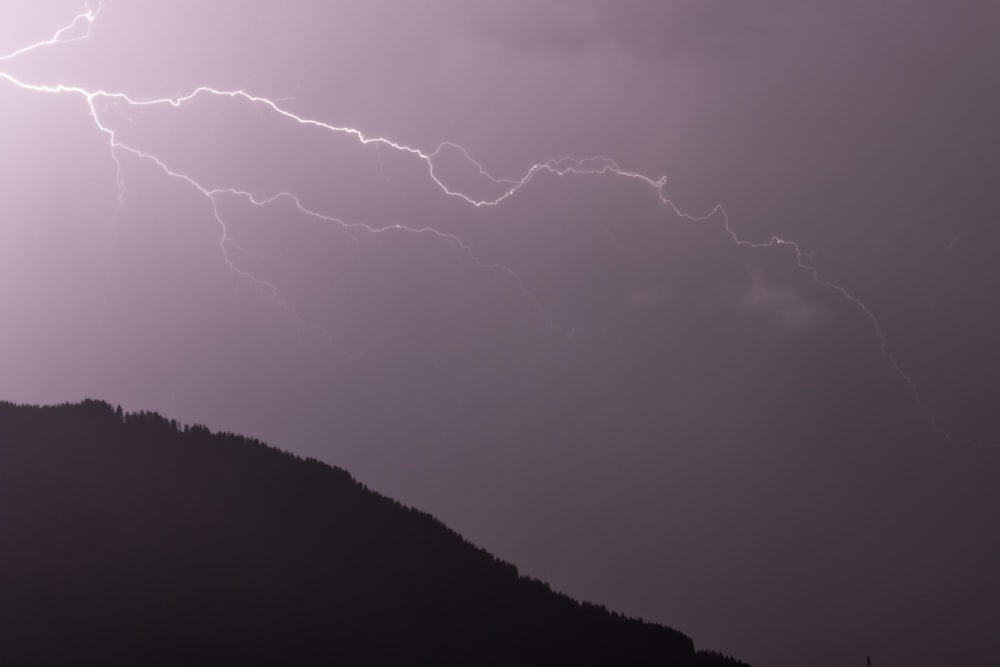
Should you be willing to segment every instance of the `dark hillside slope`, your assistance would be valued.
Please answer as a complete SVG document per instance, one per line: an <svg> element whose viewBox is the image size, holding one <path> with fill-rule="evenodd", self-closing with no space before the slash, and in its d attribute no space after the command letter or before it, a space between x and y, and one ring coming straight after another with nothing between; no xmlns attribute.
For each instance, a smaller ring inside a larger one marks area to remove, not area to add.
<svg viewBox="0 0 1000 667"><path fill-rule="evenodd" d="M519 577L515 568L474 547L433 518L363 488L345 472L311 460L303 460L251 440L198 427L182 429L155 414L122 415L104 403L89 401L82 404L38 408L0 403L0 664L230 664L695 665L738 664L708 653L695 653L691 640L674 630L626 618L550 591L544 583Z"/></svg>

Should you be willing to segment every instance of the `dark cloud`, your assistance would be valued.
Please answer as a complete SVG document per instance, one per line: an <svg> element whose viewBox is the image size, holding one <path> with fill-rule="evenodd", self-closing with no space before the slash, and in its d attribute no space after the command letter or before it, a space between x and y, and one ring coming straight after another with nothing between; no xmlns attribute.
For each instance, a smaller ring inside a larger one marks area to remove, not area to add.
<svg viewBox="0 0 1000 667"><path fill-rule="evenodd" d="M796 12L796 3L771 3L767 5L708 3L691 0L664 2L653 0L634 0L626 6L611 0L585 0L578 2L498 2L472 3L463 9L476 29L519 55L544 54L552 56L578 55L586 51L614 51L645 59L659 59L692 56L709 59L730 58L757 52L775 32L789 25Z"/></svg>
<svg viewBox="0 0 1000 667"><path fill-rule="evenodd" d="M637 290L628 295L625 301L629 306L646 309L651 309L663 306L670 298L669 292L663 288L649 287L644 287Z"/></svg>
<svg viewBox="0 0 1000 667"><path fill-rule="evenodd" d="M772 321L778 331L791 334L804 332L828 324L834 316L830 309L821 303L808 301L798 288L790 286L778 286L770 285L759 267L752 267L750 272L752 280L739 302L738 308L742 311L763 316Z"/></svg>

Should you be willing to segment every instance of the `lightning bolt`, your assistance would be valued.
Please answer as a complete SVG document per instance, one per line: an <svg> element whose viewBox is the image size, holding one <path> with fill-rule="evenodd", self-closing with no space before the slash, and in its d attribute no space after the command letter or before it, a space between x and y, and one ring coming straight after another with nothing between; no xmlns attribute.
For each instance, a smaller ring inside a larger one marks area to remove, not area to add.
<svg viewBox="0 0 1000 667"><path fill-rule="evenodd" d="M559 176L602 175L637 181L648 187L675 216L690 223L703 223L720 218L723 228L735 245L756 249L785 248L791 251L795 264L817 284L836 293L859 310L869 320L882 356L908 389L913 402L935 434L950 444L979 444L956 439L940 425L934 412L926 405L916 382L893 355L878 317L865 302L842 285L824 279L797 242L774 236L762 243L741 238L730 225L730 216L721 204L700 216L682 211L665 193L667 177L656 178L622 168L617 162L602 155L585 159L561 158L531 165L519 179L496 178L461 145L445 141L429 152L380 136L369 136L360 129L338 125L294 113L280 104L281 100L259 96L242 89L228 90L203 85L182 96L140 99L121 92L86 88L65 84L47 85L28 82L0 69L0 79L24 91L41 94L75 96L84 101L96 129L107 137L111 157L116 166L119 207L126 195L120 156L124 153L152 163L168 177L186 183L208 203L213 220L221 230L219 242L222 258L229 270L270 297L303 328L320 332L332 340L332 335L323 327L306 322L290 305L277 286L238 266L231 256L231 249L239 250L218 207L225 197L239 198L256 207L264 208L287 200L301 215L339 226L349 233L383 234L391 232L430 235L454 245L481 269L501 272L515 283L537 310L551 332L553 327L539 301L512 268L483 260L474 253L474 247L455 235L428 227L415 227L399 224L376 226L344 220L306 207L295 193L285 191L266 197L239 189L210 187L167 164L162 158L121 141L112 127L102 121L101 107L125 105L130 108L163 107L181 108L200 97L229 98L263 109L289 122L328 133L349 136L361 144L384 148L411 156L423 163L431 180L445 196L455 198L475 208L496 207L517 194L543 172ZM436 172L436 161L446 149L456 151L502 193L492 198L478 199L447 185ZM47 38L0 56L0 63L9 62L36 51L89 39L97 22L108 4L88 2L84 10Z"/></svg>
<svg viewBox="0 0 1000 667"><path fill-rule="evenodd" d="M7 54L0 54L0 62L13 60L30 52L40 50L53 45L66 44L87 39L90 37L94 25L106 6L100 1L95 8L92 2L87 2L84 11L77 15L66 25L56 30L50 38L23 47ZM84 30L81 34L71 35L79 26L83 26Z"/></svg>

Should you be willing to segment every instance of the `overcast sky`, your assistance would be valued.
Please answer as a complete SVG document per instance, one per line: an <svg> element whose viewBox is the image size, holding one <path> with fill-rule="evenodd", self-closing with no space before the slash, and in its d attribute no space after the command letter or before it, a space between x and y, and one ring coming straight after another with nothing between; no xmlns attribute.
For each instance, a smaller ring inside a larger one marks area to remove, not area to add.
<svg viewBox="0 0 1000 667"><path fill-rule="evenodd" d="M474 541L562 591L681 629L698 642L763 666L875 664L997 664L1000 537L1000 411L999 221L994 195L1000 167L999 10L994 2L597 0L355 1L116 0L61 35L64 43L8 55L50 37L87 8L80 0L0 1L0 399L48 403L92 397L262 438L282 448L344 467L367 485L437 516ZM184 97L203 86L262 98L201 93L176 105L135 102Z"/></svg>

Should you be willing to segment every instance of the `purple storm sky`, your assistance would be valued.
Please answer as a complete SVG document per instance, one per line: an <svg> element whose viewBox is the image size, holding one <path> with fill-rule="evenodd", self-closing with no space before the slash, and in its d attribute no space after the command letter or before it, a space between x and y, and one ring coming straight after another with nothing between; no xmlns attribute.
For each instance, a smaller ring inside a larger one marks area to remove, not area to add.
<svg viewBox="0 0 1000 667"><path fill-rule="evenodd" d="M1000 225L994 197L1000 166L1000 9L994 2L595 0L364 1L106 0L0 0L0 399L44 404L93 397L249 435L348 469L365 484L436 515L475 542L565 592L679 628L698 642L763 666L875 664L995 664L1000 657L1000 511L1000 307Z"/></svg>

